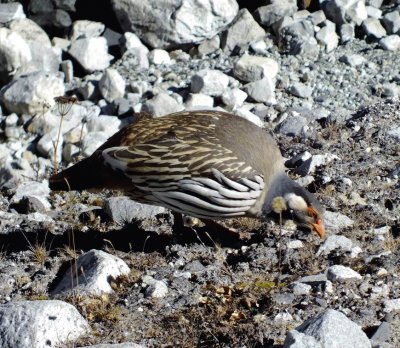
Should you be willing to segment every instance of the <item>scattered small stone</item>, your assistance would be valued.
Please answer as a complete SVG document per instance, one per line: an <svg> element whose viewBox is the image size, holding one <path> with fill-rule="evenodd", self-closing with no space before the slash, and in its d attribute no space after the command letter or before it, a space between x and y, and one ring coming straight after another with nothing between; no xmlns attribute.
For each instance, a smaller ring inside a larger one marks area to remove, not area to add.
<svg viewBox="0 0 400 348"><path fill-rule="evenodd" d="M154 279L153 277L146 275L142 278L143 283L147 286L145 293L146 298L147 297L158 298L162 298L166 296L168 292L168 287L164 281Z"/></svg>
<svg viewBox="0 0 400 348"><path fill-rule="evenodd" d="M385 313L389 313L396 312L400 311L400 298L396 298L398 299L390 299L384 300L383 305L383 310Z"/></svg>
<svg viewBox="0 0 400 348"><path fill-rule="evenodd" d="M245 82L253 82L265 78L275 81L275 79L279 70L279 66L277 62L270 58L265 57L253 56L245 54L240 59L235 62L233 70L235 77Z"/></svg>
<svg viewBox="0 0 400 348"><path fill-rule="evenodd" d="M106 69L99 82L99 89L103 97L109 102L111 102L119 98L123 98L125 91L125 87L126 83L117 70L110 68Z"/></svg>
<svg viewBox="0 0 400 348"><path fill-rule="evenodd" d="M292 95L302 98L307 98L311 97L313 89L311 87L299 82L297 82L292 85L289 90Z"/></svg>
<svg viewBox="0 0 400 348"><path fill-rule="evenodd" d="M293 293L295 296L308 295L309 295L312 289L312 286L304 283L295 283L292 288Z"/></svg>

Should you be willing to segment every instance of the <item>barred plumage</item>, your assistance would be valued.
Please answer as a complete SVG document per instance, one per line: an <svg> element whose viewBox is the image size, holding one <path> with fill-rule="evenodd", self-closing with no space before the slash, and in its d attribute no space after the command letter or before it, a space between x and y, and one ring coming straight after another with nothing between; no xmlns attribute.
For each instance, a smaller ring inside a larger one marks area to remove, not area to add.
<svg viewBox="0 0 400 348"><path fill-rule="evenodd" d="M49 181L51 189L95 189L108 188L121 190L137 201L164 206L175 211L206 219L225 218L248 215L253 216L266 215L271 209L271 202L274 197L292 193L300 198L315 215L302 207L290 206L300 223L305 223L323 235L323 226L320 218L323 210L312 194L300 187L286 176L280 152L273 138L260 128L241 118L224 112L208 111L194 111L177 113L158 118L152 118L141 114L136 122L122 129L114 135L91 156L62 172L51 177Z"/></svg>

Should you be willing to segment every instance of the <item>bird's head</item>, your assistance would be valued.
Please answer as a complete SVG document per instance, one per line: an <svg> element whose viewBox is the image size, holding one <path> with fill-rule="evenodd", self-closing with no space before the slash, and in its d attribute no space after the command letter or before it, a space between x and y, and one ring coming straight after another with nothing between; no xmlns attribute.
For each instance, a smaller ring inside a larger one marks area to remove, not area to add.
<svg viewBox="0 0 400 348"><path fill-rule="evenodd" d="M323 214L324 210L320 203L316 199L313 194L312 194L303 188L300 187L301 191L304 191L302 196L293 192L285 194L284 197L289 212L291 212L296 223L301 226L307 227L314 231L322 238L325 236L325 228L323 222Z"/></svg>
<svg viewBox="0 0 400 348"><path fill-rule="evenodd" d="M325 228L323 222L323 218L324 208L315 197L314 195L302 187L285 175L283 175L276 179L273 185L273 189L269 192L266 204L265 210L270 212L281 213L286 217L293 218L297 225L309 228L323 238L325 234Z"/></svg>

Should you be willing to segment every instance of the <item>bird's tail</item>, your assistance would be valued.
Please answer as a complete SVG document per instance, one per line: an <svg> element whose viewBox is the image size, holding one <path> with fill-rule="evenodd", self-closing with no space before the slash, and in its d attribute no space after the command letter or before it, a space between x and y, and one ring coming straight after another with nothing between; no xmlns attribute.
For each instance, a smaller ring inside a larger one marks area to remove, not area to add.
<svg viewBox="0 0 400 348"><path fill-rule="evenodd" d="M60 172L51 176L49 179L49 186L51 190L67 191L72 190L79 190L92 189L102 185L102 177L98 163L98 161L91 156Z"/></svg>

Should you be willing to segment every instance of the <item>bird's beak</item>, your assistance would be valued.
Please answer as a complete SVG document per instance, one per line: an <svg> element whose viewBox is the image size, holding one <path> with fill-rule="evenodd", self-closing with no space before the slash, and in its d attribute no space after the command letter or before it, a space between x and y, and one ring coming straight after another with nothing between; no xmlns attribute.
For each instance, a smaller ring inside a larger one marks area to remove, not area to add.
<svg viewBox="0 0 400 348"><path fill-rule="evenodd" d="M321 220L319 220L315 223L311 223L311 229L315 231L319 236L322 240L324 238L325 234L325 228Z"/></svg>
<svg viewBox="0 0 400 348"><path fill-rule="evenodd" d="M325 234L325 229L324 225L322 221L318 216L318 214L315 209L311 206L309 206L308 209L308 214L309 216L314 218L315 222L310 222L310 228L316 232L320 237L321 239L324 238Z"/></svg>

